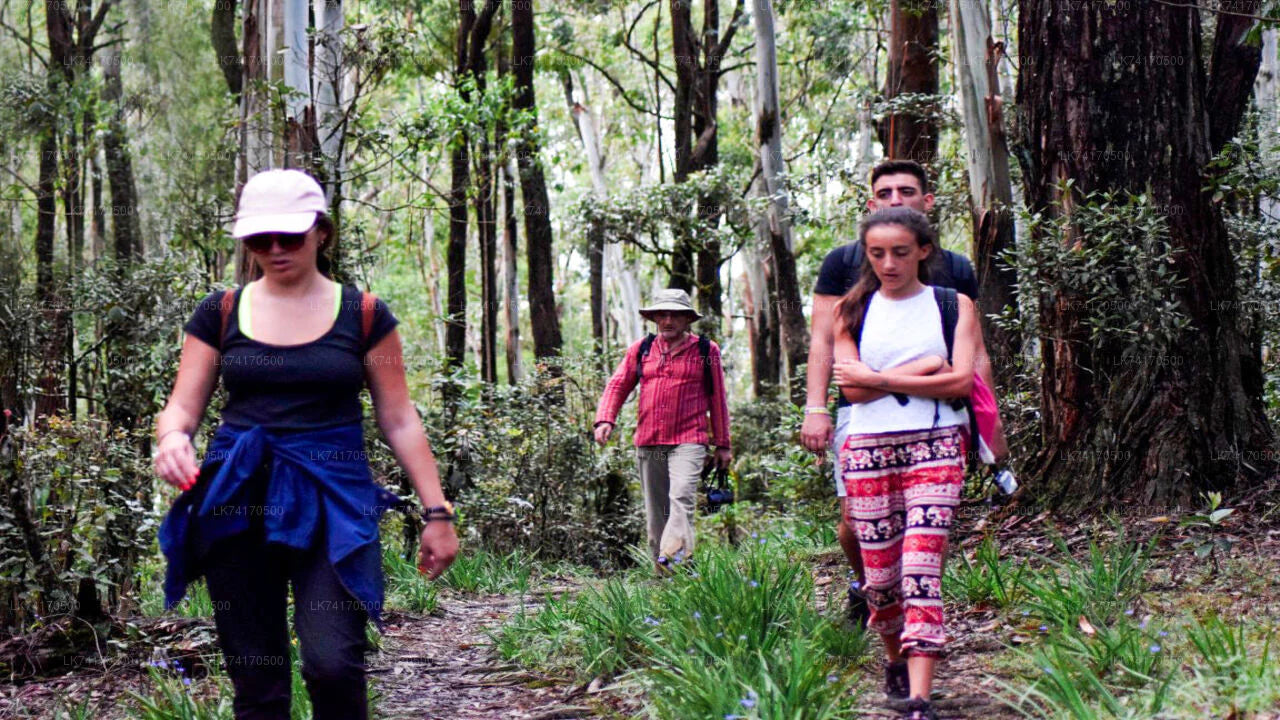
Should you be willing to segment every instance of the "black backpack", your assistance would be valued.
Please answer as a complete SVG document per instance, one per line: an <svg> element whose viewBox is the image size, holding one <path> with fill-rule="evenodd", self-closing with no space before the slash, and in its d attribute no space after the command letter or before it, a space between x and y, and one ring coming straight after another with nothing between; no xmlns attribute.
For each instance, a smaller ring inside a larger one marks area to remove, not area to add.
<svg viewBox="0 0 1280 720"><path fill-rule="evenodd" d="M706 335L700 335L697 344L703 370L704 387L708 395L713 393L712 372L709 361L710 347L710 340ZM637 382L643 382L643 362L649 353L656 338L656 334L650 333L641 340L637 362Z"/></svg>

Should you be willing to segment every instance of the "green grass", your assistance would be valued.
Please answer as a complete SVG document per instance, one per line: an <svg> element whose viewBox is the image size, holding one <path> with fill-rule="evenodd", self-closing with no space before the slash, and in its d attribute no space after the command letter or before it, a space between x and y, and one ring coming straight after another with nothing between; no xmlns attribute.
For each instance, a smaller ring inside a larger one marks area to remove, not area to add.
<svg viewBox="0 0 1280 720"><path fill-rule="evenodd" d="M949 558L945 566L942 587L947 599L970 607L986 605L1002 610L1016 606L1026 594L1022 581L1026 564L1001 558L998 548L992 536L986 536L973 552L972 558L959 551Z"/></svg>
<svg viewBox="0 0 1280 720"><path fill-rule="evenodd" d="M812 550L811 539L786 529L746 536L737 547L715 542L700 544L692 568L683 568L669 578L653 579L642 569L582 590L575 598L551 598L536 612L519 612L493 634L498 653L528 666L569 674L580 680L600 676L625 678L646 688L646 703L659 718L822 718L851 716L854 699L850 673L867 651L867 637L818 614L813 606L813 582L806 556Z"/></svg>
<svg viewBox="0 0 1280 720"><path fill-rule="evenodd" d="M384 543L383 548L383 565L384 569L386 605L398 609L419 613L429 614L434 612L438 605L438 586L430 581L421 573L413 562L404 559L399 550L390 543Z"/></svg>
<svg viewBox="0 0 1280 720"><path fill-rule="evenodd" d="M1049 626L1064 630L1076 627L1083 616L1096 625L1109 625L1128 611L1145 586L1145 575L1156 540L1143 544L1128 541L1121 530L1113 542L1105 546L1090 540L1086 559L1082 561L1073 557L1062 538L1054 535L1053 541L1059 557L1041 556L1044 568L1027 570L1019 579L1028 596L1023 606Z"/></svg>

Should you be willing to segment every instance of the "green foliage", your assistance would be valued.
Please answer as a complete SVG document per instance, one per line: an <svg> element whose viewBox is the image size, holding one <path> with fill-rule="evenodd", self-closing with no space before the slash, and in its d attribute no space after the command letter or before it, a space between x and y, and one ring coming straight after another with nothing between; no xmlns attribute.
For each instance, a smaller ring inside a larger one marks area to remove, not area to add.
<svg viewBox="0 0 1280 720"><path fill-rule="evenodd" d="M500 555L482 549L477 551L460 554L440 580L445 586L467 593L496 594L514 592L522 595L528 588L535 569L534 560L527 551L516 549L504 555Z"/></svg>
<svg viewBox="0 0 1280 720"><path fill-rule="evenodd" d="M634 456L621 431L614 445L600 450L590 438L590 419L604 379L588 366L567 364L563 375L556 377L538 371L517 385L491 388L482 393L476 384L463 391L455 378L444 378L439 384L454 397L446 407L431 407L426 414L431 439L442 460L442 477L448 492L454 493L463 514L463 529L483 539L486 547L502 555L521 548L542 560L566 559L608 566L626 562L626 548L639 539L640 520L628 486L635 473ZM388 467L385 474L396 478L401 471Z"/></svg>
<svg viewBox="0 0 1280 720"><path fill-rule="evenodd" d="M218 691L208 697L192 692L192 679L188 677L184 668L176 662L171 666L163 660L149 665L147 671L151 686L148 694L130 693L138 705L130 710L130 717L136 720L228 720L232 719L231 687L224 675L210 676Z"/></svg>
<svg viewBox="0 0 1280 720"><path fill-rule="evenodd" d="M1028 570L1021 579L1028 597L1024 605L1033 615L1052 627L1063 629L1076 627L1082 617L1096 625L1107 625L1117 620L1143 590L1145 582L1144 577L1156 540L1152 540L1145 545L1125 540L1122 530L1116 539L1105 546L1091 539L1085 561L1075 559L1060 536L1053 536L1054 544L1062 558L1042 557L1046 567Z"/></svg>
<svg viewBox="0 0 1280 720"><path fill-rule="evenodd" d="M950 555L944 569L943 593L951 600L969 606L989 605L998 609L1007 609L1018 604L1025 592L1021 582L1027 565L1001 558L993 536L987 535L974 551L971 558L963 552L956 552Z"/></svg>
<svg viewBox="0 0 1280 720"><path fill-rule="evenodd" d="M420 572L415 563L405 559L402 553L397 551L394 543L383 542L383 564L386 587L385 592L387 606L419 613L434 613L438 605L438 585L430 581Z"/></svg>
<svg viewBox="0 0 1280 720"><path fill-rule="evenodd" d="M863 631L851 631L812 610L813 581L806 564L796 554L806 550L807 541L787 531L753 536L735 548L712 542L699 547L696 564L660 580L645 580L640 572L583 590L575 599L550 599L536 614L520 613L495 634L495 646L505 657L539 667L550 665L583 678L629 672L642 680L658 717L820 718L846 716L852 708L846 668L861 658L868 647Z"/></svg>
<svg viewBox="0 0 1280 720"><path fill-rule="evenodd" d="M100 420L69 421L49 417L47 430L12 427L8 440L14 459L0 466L0 606L0 627L28 622L32 615L64 614L79 611L75 594L83 581L96 587L108 610L134 587L134 566L140 556L152 548L158 521L149 504L153 485L149 459L139 453L140 433L111 428Z"/></svg>
<svg viewBox="0 0 1280 720"><path fill-rule="evenodd" d="M1114 353L1117 364L1137 366L1152 355L1169 358L1177 354L1178 342L1189 321L1174 292L1183 280L1175 273L1165 213L1149 196L1092 192L1056 218L1030 217L1031 229L1001 259L1017 270L1019 280L1016 290L1022 304L1021 312L1008 308L1001 322L1029 337L1037 335L1040 314L1061 296L1081 323L1096 354ZM1069 181L1062 191L1065 195L1074 191Z"/></svg>

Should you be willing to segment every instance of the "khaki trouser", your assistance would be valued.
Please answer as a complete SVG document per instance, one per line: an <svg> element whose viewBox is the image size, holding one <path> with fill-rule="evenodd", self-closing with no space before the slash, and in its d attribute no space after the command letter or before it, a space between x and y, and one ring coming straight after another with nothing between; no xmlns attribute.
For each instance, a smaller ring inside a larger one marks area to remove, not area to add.
<svg viewBox="0 0 1280 720"><path fill-rule="evenodd" d="M700 474L706 458L707 450L702 444L644 446L636 448L646 513L648 541L651 557L656 560L663 558L675 561L687 560L691 555L695 544L693 520Z"/></svg>

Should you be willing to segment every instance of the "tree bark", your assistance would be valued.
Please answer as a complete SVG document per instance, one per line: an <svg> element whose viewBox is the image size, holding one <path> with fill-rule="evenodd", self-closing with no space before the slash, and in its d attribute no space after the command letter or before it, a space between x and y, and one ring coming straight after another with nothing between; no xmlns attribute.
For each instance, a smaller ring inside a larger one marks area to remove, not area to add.
<svg viewBox="0 0 1280 720"><path fill-rule="evenodd" d="M1013 195L1003 117L1003 103L998 82L997 66L1004 51L1003 43L993 42L989 17L985 6L961 0L950 0L955 63L964 122L973 234L972 257L978 277L982 315L998 313L1015 302L1016 273L999 259L1001 253L1014 246ZM1015 334L987 321L982 323L988 354L992 357L996 379L1004 385L1011 379L1021 343Z"/></svg>
<svg viewBox="0 0 1280 720"><path fill-rule="evenodd" d="M890 37L884 98L889 101L904 95L918 96L912 101L918 108L888 113L880 124L880 139L886 154L889 158L912 159L929 167L936 158L939 130L937 121L933 116L936 102L931 98L938 93L938 71L936 59L938 50L938 17L936 3L931 0L890 0Z"/></svg>
<svg viewBox="0 0 1280 720"><path fill-rule="evenodd" d="M1173 271L1182 282L1168 297L1190 321L1177 343L1177 362L1137 366L1118 364L1122 347L1095 347L1082 326L1083 301L1062 293L1042 299L1038 328L1042 343L1041 421L1044 449L1037 463L1043 491L1059 498L1137 497L1143 501L1191 498L1197 491L1225 487L1269 473L1272 435L1263 411L1260 378L1253 375L1237 297L1235 261L1219 207L1201 190L1212 149L1204 70L1200 58L1201 29L1198 11L1145 0L1121 9L1103 4L1084 4L1078 12L1055 12L1052 0L1022 0L1019 13L1020 61L1018 100L1023 116L1022 136L1026 201L1030 211L1052 218L1070 212L1084 194L1095 191L1146 193L1157 207L1166 208ZM1091 241L1077 233L1066 241L1082 247ZM1071 191L1060 193L1066 179L1074 181Z"/></svg>
<svg viewBox="0 0 1280 720"><path fill-rule="evenodd" d="M673 177L675 183L685 182L693 171L693 117L694 93L698 64L692 21L691 0L670 0L673 53L676 79L673 106L673 121L675 163ZM675 233L669 287L692 291L695 283L695 257L694 240L681 223ZM673 213L688 213L688 208L675 207Z"/></svg>
<svg viewBox="0 0 1280 720"><path fill-rule="evenodd" d="M489 141L489 128L483 128L477 142L475 187L477 192L474 199L478 232L477 237L480 253L481 297L481 379L491 385L497 382L497 253L496 186L493 165L494 144ZM486 0L472 27L468 44L467 73L474 79L478 96L477 100L482 102L486 91L488 66L485 51L495 15L501 5L501 0Z"/></svg>
<svg viewBox="0 0 1280 720"><path fill-rule="evenodd" d="M102 59L104 74L104 100L111 109L107 128L103 135L103 146L111 192L111 208L113 239L117 264L121 267L127 267L143 255L141 230L138 222L137 199L131 155L127 142L122 97L119 54L109 50Z"/></svg>
<svg viewBox="0 0 1280 720"><path fill-rule="evenodd" d="M757 77L756 100L756 142L762 180L757 186L769 201L762 222L762 231L768 237L771 261L777 287L776 306L787 363L789 395L794 403L803 405L805 398L805 376L801 369L807 361L809 341L799 288L788 213L788 195L782 183L783 163L776 43L772 0L754 0L753 6L756 40L755 50Z"/></svg>
<svg viewBox="0 0 1280 720"><path fill-rule="evenodd" d="M466 247L468 223L467 191L470 182L469 137L458 136L450 153L451 179L448 243L446 255L447 272L446 360L452 368L460 367L465 363L466 305ZM468 46L475 21L474 4L469 0L459 0L459 23L456 35L456 55L455 76L459 86L459 94L465 102L471 102L471 93L466 83L468 76Z"/></svg>
<svg viewBox="0 0 1280 720"><path fill-rule="evenodd" d="M1211 74L1205 106L1213 110L1209 114L1209 137L1211 151L1217 153L1236 133L1247 109L1262 58L1261 44L1245 43L1247 33L1253 28L1257 21L1245 15L1259 15L1262 9L1261 0L1245 0L1234 5L1232 14L1218 14L1211 63Z"/></svg>
<svg viewBox="0 0 1280 720"><path fill-rule="evenodd" d="M235 21L237 0L216 0L213 4L210 27L211 43L215 53L220 70L234 99L239 100L243 84L243 68L235 36Z"/></svg>
<svg viewBox="0 0 1280 720"><path fill-rule="evenodd" d="M530 312L535 355L539 360L558 357L563 343L555 299L553 280L555 258L546 184L539 156L540 142L536 126L521 134L517 149L521 190L524 208ZM515 109L531 113L536 120L537 107L533 81L536 48L532 2L514 2L512 13L512 66L515 77L516 93L512 103ZM558 367L553 364L551 370L557 373Z"/></svg>

